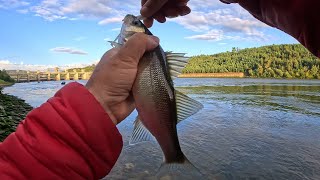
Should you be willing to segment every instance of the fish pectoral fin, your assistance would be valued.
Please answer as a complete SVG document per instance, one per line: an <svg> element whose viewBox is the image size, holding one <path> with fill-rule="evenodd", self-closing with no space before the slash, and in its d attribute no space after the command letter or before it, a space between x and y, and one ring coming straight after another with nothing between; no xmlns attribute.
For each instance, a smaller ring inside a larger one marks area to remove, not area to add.
<svg viewBox="0 0 320 180"><path fill-rule="evenodd" d="M118 43L114 41L108 41L111 45L111 46L115 48L122 47L122 44Z"/></svg>
<svg viewBox="0 0 320 180"><path fill-rule="evenodd" d="M203 105L199 102L191 98L176 90L175 89L175 93L177 112L177 123L178 123L196 113L203 108Z"/></svg>
<svg viewBox="0 0 320 180"><path fill-rule="evenodd" d="M189 57L185 57L185 53L180 53L166 52L166 59L168 63L170 74L172 79L174 79L178 77L178 75L182 73L182 71L187 64L189 59Z"/></svg>
<svg viewBox="0 0 320 180"><path fill-rule="evenodd" d="M120 37L120 33L113 41L108 41L113 48L117 48L122 46L124 44L117 43L117 41Z"/></svg>
<svg viewBox="0 0 320 180"><path fill-rule="evenodd" d="M142 123L138 115L136 119L134 122L134 129L132 135L130 139L129 144L132 145L142 142L149 141L154 141L155 139L153 135L147 129Z"/></svg>

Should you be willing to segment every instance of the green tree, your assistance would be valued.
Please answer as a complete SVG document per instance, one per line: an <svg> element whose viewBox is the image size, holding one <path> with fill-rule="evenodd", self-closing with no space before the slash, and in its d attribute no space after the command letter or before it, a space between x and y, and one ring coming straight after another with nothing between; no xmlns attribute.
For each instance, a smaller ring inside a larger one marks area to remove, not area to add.
<svg viewBox="0 0 320 180"><path fill-rule="evenodd" d="M192 57L182 73L195 73L233 72L242 72L246 75L252 77L252 76L261 77L272 77L277 78L281 77L296 78L317 78L320 71L320 60L314 56L301 45L294 44L292 45L275 45L256 48L251 48L239 50L238 48L233 48L231 52L227 52L211 55L201 55Z"/></svg>
<svg viewBox="0 0 320 180"><path fill-rule="evenodd" d="M287 71L284 73L284 77L287 78L292 78L291 74Z"/></svg>
<svg viewBox="0 0 320 180"><path fill-rule="evenodd" d="M0 70L0 81L1 80L8 82L14 82L14 79L13 79L9 76L5 70L1 70L3 71Z"/></svg>
<svg viewBox="0 0 320 180"><path fill-rule="evenodd" d="M315 77L317 77L315 76L319 73L318 72L319 67L318 67L314 65L313 65L311 69L311 75Z"/></svg>

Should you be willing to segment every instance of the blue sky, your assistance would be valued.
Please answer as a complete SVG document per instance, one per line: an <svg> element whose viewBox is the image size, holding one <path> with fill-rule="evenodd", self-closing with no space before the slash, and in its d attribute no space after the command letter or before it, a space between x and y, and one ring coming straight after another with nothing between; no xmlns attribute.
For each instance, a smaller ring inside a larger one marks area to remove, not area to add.
<svg viewBox="0 0 320 180"><path fill-rule="evenodd" d="M124 0L120 1L112 0L38 0L34 1L28 0L0 0L0 21L1 25L0 32L0 68L13 69L43 69L56 66L69 67L91 64L98 61L105 51L111 48L107 41L115 38L119 32L122 18L127 14L133 14L138 15L140 6L140 0ZM294 43L299 43L287 34L267 26L255 19L243 9L237 5L226 5L217 0L190 0L192 13L184 17L172 19L163 24L155 23L151 31L160 38L162 46L165 50L179 52L187 52L189 56L201 54L212 54L229 50L233 47L246 48L273 44Z"/></svg>

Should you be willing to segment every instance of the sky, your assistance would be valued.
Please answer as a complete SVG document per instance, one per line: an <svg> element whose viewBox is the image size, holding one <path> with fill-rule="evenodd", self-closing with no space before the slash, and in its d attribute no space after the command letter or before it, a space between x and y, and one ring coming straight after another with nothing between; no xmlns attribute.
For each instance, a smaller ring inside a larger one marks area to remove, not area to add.
<svg viewBox="0 0 320 180"><path fill-rule="evenodd" d="M24 0L0 0L0 69L12 69L41 70L58 66L64 68L84 66L98 62L100 58L111 46L107 41L115 39L119 33L122 21L126 14L139 15L140 5L140 0ZM224 4L217 0L190 0L189 2L192 12L186 16L170 19L165 23L155 23L151 29L152 33L160 38L160 43L164 50L176 52L185 52L190 56L204 54L213 54L227 51L231 51L232 47L245 48L276 44L287 44L298 43L295 39L279 30L270 27L255 19L245 10L236 4Z"/></svg>

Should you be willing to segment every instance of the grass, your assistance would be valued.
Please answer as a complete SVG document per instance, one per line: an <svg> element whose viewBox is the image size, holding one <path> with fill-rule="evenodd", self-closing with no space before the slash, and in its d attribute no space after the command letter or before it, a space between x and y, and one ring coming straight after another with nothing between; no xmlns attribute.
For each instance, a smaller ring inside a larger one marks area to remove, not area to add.
<svg viewBox="0 0 320 180"><path fill-rule="evenodd" d="M0 86L6 86L14 84L10 82L7 82L3 80L0 79Z"/></svg>

